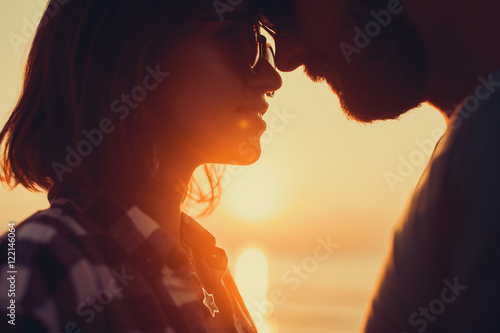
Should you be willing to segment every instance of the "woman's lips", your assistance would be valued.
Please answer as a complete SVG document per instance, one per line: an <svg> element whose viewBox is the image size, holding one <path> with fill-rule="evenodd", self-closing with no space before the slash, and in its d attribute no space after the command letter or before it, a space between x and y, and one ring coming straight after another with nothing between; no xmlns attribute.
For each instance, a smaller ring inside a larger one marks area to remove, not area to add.
<svg viewBox="0 0 500 333"><path fill-rule="evenodd" d="M247 120L255 119L253 120L258 120L258 122L261 126L265 127L267 126L264 120L263 119L264 114L267 112L268 108L269 107L267 103L265 104L257 105L246 107L242 107L237 109L237 112L242 114L249 115L250 115L249 119Z"/></svg>
<svg viewBox="0 0 500 333"><path fill-rule="evenodd" d="M262 117L267 111L269 107L270 106L266 103L263 104L255 105L245 107L241 107L237 109L237 112L239 112L251 114L255 114L262 118Z"/></svg>

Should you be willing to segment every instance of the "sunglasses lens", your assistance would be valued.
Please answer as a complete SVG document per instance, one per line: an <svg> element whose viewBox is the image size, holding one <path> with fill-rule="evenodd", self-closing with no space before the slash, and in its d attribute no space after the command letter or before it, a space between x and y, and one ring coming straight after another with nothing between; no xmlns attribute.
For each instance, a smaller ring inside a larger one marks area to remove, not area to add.
<svg viewBox="0 0 500 333"><path fill-rule="evenodd" d="M251 68L254 68L259 60L258 31L254 23L250 22L243 25L241 35L241 46L242 46L246 56L248 64Z"/></svg>
<svg viewBox="0 0 500 333"><path fill-rule="evenodd" d="M254 69L263 58L266 60L275 68L274 57L274 52L271 44L267 42L267 38L263 35L268 35L263 29L261 32L261 26L257 23L253 23L245 28L245 34L243 38L244 42L245 49L248 59L248 63L251 69ZM273 38L269 36L268 38Z"/></svg>
<svg viewBox="0 0 500 333"><path fill-rule="evenodd" d="M275 54L271 44L267 43L266 45L266 49L265 56L266 60L270 63L273 68L276 68L275 59Z"/></svg>
<svg viewBox="0 0 500 333"><path fill-rule="evenodd" d="M252 69L256 66L260 59L260 53L259 40L258 42L259 36L259 27L254 24L252 28L252 34L253 32L251 43L251 51L249 54L249 64Z"/></svg>

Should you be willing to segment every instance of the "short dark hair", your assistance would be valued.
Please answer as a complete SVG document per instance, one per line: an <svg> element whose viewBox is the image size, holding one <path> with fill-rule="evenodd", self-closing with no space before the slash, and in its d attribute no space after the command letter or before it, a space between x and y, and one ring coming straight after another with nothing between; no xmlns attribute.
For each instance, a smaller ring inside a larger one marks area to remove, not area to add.
<svg viewBox="0 0 500 333"><path fill-rule="evenodd" d="M157 164L153 143L144 126L143 111L139 106L127 120L120 123L102 142L90 149L94 151L70 168L64 162L83 141L91 141L92 129L98 129L103 126L109 130L110 123L102 124L103 119L118 119L110 108L112 101L135 86L142 85L142 78L154 69L161 55L168 51L169 42L176 38L176 33L199 18L213 3L208 0L83 0L50 0L38 28L28 57L22 93L16 106L0 134L0 143L5 147L0 162L0 179L12 188L20 184L30 190L50 190L60 186L70 187L85 182L99 188L112 187L123 182L119 170L133 165L138 182L152 175Z"/></svg>

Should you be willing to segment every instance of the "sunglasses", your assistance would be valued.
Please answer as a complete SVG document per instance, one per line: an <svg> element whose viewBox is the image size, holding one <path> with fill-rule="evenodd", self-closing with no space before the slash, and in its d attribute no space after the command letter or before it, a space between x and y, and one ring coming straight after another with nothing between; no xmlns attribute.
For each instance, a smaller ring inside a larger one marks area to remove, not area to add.
<svg viewBox="0 0 500 333"><path fill-rule="evenodd" d="M211 17L203 19L202 22L218 22L232 21L241 22L241 35L238 39L245 57L247 58L248 64L253 73L257 72L259 66L264 59L266 61L276 70L275 59L275 53L273 47L263 33L267 33L269 38L272 38L272 36L259 20L247 15L243 15L241 16L228 17L223 20L225 21L220 21L219 17Z"/></svg>
<svg viewBox="0 0 500 333"><path fill-rule="evenodd" d="M251 69L255 71L256 68L263 58L276 70L275 57L275 53L272 45L268 42L266 37L262 34L263 24L258 20L254 27L254 34L256 45L256 50L254 47L251 54L256 56L250 56L250 61L249 62ZM251 61L252 57L255 60Z"/></svg>
<svg viewBox="0 0 500 333"><path fill-rule="evenodd" d="M253 11L257 13L260 21L265 30L267 30L271 36L275 37L276 36L284 38L289 38L294 36L296 32L296 28L295 24L296 20L295 12L294 1L290 0L254 0L248 3Z"/></svg>

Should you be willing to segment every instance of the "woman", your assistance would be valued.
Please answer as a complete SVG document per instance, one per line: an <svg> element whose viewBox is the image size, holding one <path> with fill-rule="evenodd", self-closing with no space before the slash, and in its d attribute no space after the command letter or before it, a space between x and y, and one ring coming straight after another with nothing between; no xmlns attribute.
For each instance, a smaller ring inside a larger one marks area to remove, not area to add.
<svg viewBox="0 0 500 333"><path fill-rule="evenodd" d="M191 218L181 212L182 201L193 196L187 185L195 169L206 163L252 164L258 154L245 155L251 138L258 137L266 130L262 117L268 106L264 99L280 87L281 79L272 65L272 51L259 31L259 24L244 3L223 15L223 22L211 1L193 0L51 1L37 31L29 57L22 96L0 136L5 148L2 162L3 182L48 191L51 208L34 214L15 229L16 268L15 326L2 320L3 331L30 332L254 332L255 328L232 279L226 271L227 261L224 251L216 247L214 238ZM217 196L217 178L210 167L206 167L212 187L209 195L200 197L213 203ZM12 317L7 291L2 289L2 310ZM0 250L7 252L10 240L3 237ZM2 271L12 271L3 261Z"/></svg>

